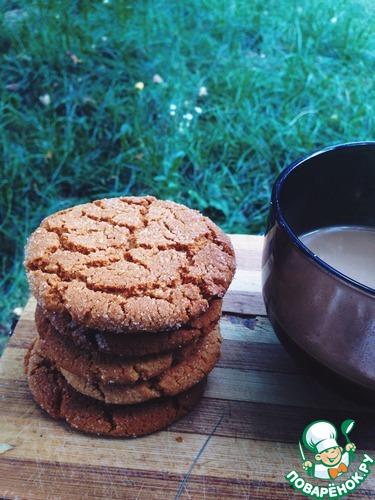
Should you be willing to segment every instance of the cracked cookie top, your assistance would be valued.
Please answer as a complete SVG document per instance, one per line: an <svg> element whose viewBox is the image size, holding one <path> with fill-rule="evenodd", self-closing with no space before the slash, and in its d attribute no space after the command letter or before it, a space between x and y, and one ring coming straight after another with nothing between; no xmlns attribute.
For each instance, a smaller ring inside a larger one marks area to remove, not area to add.
<svg viewBox="0 0 375 500"><path fill-rule="evenodd" d="M99 330L123 332L148 331L154 332L179 328L207 310L210 300L224 295L233 277L235 269L234 251L229 239L213 222L196 211L170 201L163 201L150 197L124 197L99 200L58 212L44 219L38 229L30 236L26 249L25 265L31 288L38 302L47 312L66 313L78 324Z"/></svg>

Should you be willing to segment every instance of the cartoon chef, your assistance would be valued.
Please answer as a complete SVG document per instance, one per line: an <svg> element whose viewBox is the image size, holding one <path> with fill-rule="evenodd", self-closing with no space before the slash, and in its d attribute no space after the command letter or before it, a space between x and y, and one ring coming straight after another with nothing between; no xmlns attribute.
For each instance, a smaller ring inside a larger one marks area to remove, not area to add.
<svg viewBox="0 0 375 500"><path fill-rule="evenodd" d="M302 438L303 443L305 447L314 453L316 464L313 464L310 460L306 460L301 445L300 446L301 455L304 461L302 465L303 469L310 475L316 478L334 480L341 475L347 472L350 463L353 459L356 448L355 444L349 441L348 435L355 422L348 420L343 422L341 429L347 441L344 453L342 447L340 447L336 440L337 436L337 429L328 421L321 420L313 422L305 428Z"/></svg>

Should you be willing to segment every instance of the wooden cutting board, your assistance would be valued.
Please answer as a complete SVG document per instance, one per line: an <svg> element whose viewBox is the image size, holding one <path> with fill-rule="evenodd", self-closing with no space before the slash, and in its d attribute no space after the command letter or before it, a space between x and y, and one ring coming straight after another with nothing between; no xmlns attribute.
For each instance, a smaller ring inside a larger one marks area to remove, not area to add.
<svg viewBox="0 0 375 500"><path fill-rule="evenodd" d="M297 445L303 429L309 422L321 418L331 420L337 427L345 418L354 418L356 424L351 436L361 453L365 451L375 457L375 414L372 408L359 406L332 393L301 372L279 343L266 317L261 295L260 259L263 239L256 236L233 235L232 239L236 250L238 271L226 298L221 327L224 340L221 359L210 377L205 397L192 413L163 432L134 440L101 438L76 433L63 423L54 421L35 405L29 392L23 370L23 356L35 333L33 316L35 301L30 300L2 357L0 413L0 441L14 447L0 456L0 496L7 498L48 499L118 498L135 499L205 498L220 499L226 498L277 499L303 497L293 491L283 477L293 468L303 473ZM350 498L375 498L375 467L374 472Z"/></svg>

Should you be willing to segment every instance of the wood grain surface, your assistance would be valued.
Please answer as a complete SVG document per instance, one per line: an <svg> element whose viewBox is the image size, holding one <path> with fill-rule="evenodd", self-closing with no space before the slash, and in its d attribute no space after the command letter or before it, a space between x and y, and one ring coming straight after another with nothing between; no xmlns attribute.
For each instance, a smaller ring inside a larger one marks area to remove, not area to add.
<svg viewBox="0 0 375 500"><path fill-rule="evenodd" d="M227 498L274 499L305 498L293 491L283 477L293 468L302 472L297 443L305 425L318 418L328 419L337 425L346 418L352 418L357 422L351 436L359 451L375 456L375 409L345 400L319 384L297 366L280 345L266 317L261 296L261 237L234 235L232 239L237 253L238 271L225 300L221 327L224 340L221 359L210 377L205 397L192 413L163 432L136 439L100 438L81 434L48 417L32 400L23 371L24 353L35 333L34 314L35 302L31 298L1 359L0 442L12 445L12 449L0 455L0 496L4 498L31 499L173 499L223 499ZM350 498L375 498L375 470Z"/></svg>

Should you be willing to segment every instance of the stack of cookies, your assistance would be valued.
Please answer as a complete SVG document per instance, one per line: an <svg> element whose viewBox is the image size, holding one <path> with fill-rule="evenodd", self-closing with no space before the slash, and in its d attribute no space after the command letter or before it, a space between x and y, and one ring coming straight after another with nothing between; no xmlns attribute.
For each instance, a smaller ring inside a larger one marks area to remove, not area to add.
<svg viewBox="0 0 375 500"><path fill-rule="evenodd" d="M139 436L160 430L187 413L199 400L203 392L207 376L219 358L221 339L219 327L222 299L233 277L235 266L234 252L229 239L212 221L195 211L178 204L149 197L129 197L100 200L61 211L46 218L31 236L27 245L25 264L31 288L38 304L35 315L37 335L25 359L25 367L31 391L36 402L54 418L63 420L80 431L113 436Z"/></svg>

